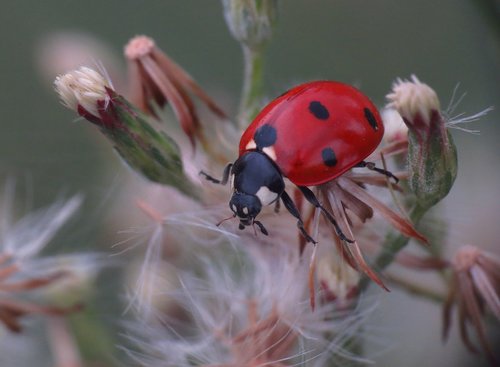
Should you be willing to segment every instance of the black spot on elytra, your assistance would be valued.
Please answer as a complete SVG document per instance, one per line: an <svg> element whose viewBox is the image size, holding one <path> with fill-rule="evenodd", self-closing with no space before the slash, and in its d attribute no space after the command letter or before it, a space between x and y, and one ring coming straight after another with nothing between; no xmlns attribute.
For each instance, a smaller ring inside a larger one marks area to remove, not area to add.
<svg viewBox="0 0 500 367"><path fill-rule="evenodd" d="M329 112L325 106L318 101L311 101L309 105L309 110L316 118L321 120L325 120L329 118Z"/></svg>
<svg viewBox="0 0 500 367"><path fill-rule="evenodd" d="M378 124L375 117L369 108L364 108L364 114L366 119L372 128L376 131L378 130Z"/></svg>
<svg viewBox="0 0 500 367"><path fill-rule="evenodd" d="M254 136L254 140L258 149L262 149L266 147L272 146L276 141L277 137L277 133L275 128L268 124L264 124L256 130Z"/></svg>
<svg viewBox="0 0 500 367"><path fill-rule="evenodd" d="M329 148L329 147L322 150L322 156L323 162L326 166L331 167L335 166L337 163L337 159L335 153L332 148Z"/></svg>

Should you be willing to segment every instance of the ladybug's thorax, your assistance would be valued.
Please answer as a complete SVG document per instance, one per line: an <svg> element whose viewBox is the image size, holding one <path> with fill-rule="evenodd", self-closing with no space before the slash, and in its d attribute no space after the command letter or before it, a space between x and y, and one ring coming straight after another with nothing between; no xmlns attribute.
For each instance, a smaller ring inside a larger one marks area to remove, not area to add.
<svg viewBox="0 0 500 367"><path fill-rule="evenodd" d="M248 151L241 155L234 164L231 171L231 181L233 185L233 193L229 205L234 214L238 216L242 224L246 225L250 225L254 219L260 212L262 206L268 205L278 200L285 188L283 177L280 171L273 161L264 153L257 151Z"/></svg>

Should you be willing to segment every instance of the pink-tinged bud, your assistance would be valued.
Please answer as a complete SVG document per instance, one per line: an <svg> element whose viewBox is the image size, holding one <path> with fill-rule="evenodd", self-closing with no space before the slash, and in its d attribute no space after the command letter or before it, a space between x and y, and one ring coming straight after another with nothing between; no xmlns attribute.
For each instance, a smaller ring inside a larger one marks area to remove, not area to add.
<svg viewBox="0 0 500 367"><path fill-rule="evenodd" d="M420 81L413 75L411 81L398 79L394 84L392 92L387 95L389 102L388 106L397 110L408 128L409 133L408 137L409 141L408 159L409 171L409 184L411 189L416 196L418 205L424 208L430 208L446 196L450 190L455 180L457 172L457 152L451 135L447 129L445 120L441 113L439 100L434 90Z"/></svg>
<svg viewBox="0 0 500 367"><path fill-rule="evenodd" d="M196 192L190 183L185 177L179 148L175 141L164 132L153 127L146 117L123 97L115 92L104 77L92 69L84 67L58 77L55 81L55 88L65 106L74 110L81 116L98 126L103 134L111 141L116 151L129 166L153 182L173 186L185 193L196 197Z"/></svg>
<svg viewBox="0 0 500 367"><path fill-rule="evenodd" d="M263 0L259 1L247 0L222 0L224 12L224 16L229 29L234 38L246 46L252 48L257 48L261 47L271 38L273 27L276 21L278 10L278 4L277 0Z"/></svg>
<svg viewBox="0 0 500 367"><path fill-rule="evenodd" d="M440 115L440 104L436 92L426 84L420 82L416 76L412 74L411 81L399 79L394 83L392 93L386 95L390 102L389 106L397 110L403 118L411 131L421 133L423 138L427 134L431 124L440 124L436 115Z"/></svg>

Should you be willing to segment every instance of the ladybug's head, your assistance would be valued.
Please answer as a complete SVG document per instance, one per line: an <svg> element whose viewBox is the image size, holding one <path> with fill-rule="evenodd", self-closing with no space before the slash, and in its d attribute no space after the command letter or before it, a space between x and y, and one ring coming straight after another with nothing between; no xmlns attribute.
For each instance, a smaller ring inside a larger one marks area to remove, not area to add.
<svg viewBox="0 0 500 367"><path fill-rule="evenodd" d="M241 155L234 163L231 170L231 182L234 191L230 201L229 206L233 212L240 220L239 228L244 230L245 226L257 225L263 234L268 234L261 222L254 220L260 212L263 206L268 205L278 200L285 187L281 173L272 160L265 153L258 151L248 151Z"/></svg>
<svg viewBox="0 0 500 367"><path fill-rule="evenodd" d="M232 196L229 205L234 214L235 218L237 215L240 220L239 229L243 230L247 226L253 225L257 225L263 234L268 235L267 231L263 224L259 221L255 220L255 217L260 213L262 206L260 199L255 195L242 193L237 191L235 191Z"/></svg>
<svg viewBox="0 0 500 367"><path fill-rule="evenodd" d="M256 195L248 194L243 193L235 191L232 196L229 205L234 214L240 219L240 227L241 229L254 223L254 221L256 216L260 213L262 206L261 202Z"/></svg>

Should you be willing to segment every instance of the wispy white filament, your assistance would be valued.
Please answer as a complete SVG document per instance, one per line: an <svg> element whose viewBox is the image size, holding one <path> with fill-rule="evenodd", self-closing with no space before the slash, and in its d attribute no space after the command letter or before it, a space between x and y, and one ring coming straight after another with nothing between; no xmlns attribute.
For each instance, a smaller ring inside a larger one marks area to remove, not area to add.
<svg viewBox="0 0 500 367"><path fill-rule="evenodd" d="M47 245L66 222L70 219L80 206L82 202L82 196L77 195L67 200L60 200L46 208L40 209L27 215L12 225L2 234L2 240L0 245L4 253L8 254L17 260L24 260L34 256L39 253L42 248Z"/></svg>

